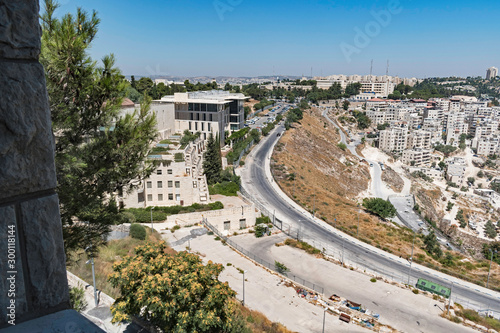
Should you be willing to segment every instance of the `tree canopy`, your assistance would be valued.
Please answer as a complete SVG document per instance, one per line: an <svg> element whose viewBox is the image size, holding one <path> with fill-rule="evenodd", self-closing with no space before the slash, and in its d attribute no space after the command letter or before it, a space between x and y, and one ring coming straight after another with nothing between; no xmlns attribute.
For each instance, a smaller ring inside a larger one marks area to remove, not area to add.
<svg viewBox="0 0 500 333"><path fill-rule="evenodd" d="M154 165L146 161L150 146L156 135L156 123L155 116L149 112L149 100L145 99L140 108L133 113L121 114L120 108L126 82L115 64L113 55L104 56L100 66L87 54L97 33L100 21L95 12L91 15L79 8L76 15L67 14L59 18L53 15L59 4L51 0L45 0L45 12L41 15L42 37L42 48L40 60L45 70L53 130L55 137L55 159L57 179L57 190L59 197L64 240L66 249L84 248L90 244L95 248L104 240L103 236L109 232L110 225L123 222L125 218L119 211L114 196L132 188L134 180L146 177L153 171Z"/></svg>
<svg viewBox="0 0 500 333"><path fill-rule="evenodd" d="M112 307L113 323L127 320L132 316L138 316L158 327L165 332L231 332L233 327L234 304L229 300L236 295L226 282L222 283L218 280L218 276L224 269L222 265L210 262L204 266L199 256L184 251L173 255L167 254L165 242L136 247L134 256L128 256L121 262L113 266L113 273L108 277L111 285L119 289L121 294Z"/></svg>
<svg viewBox="0 0 500 333"><path fill-rule="evenodd" d="M211 185L218 183L220 180L220 176L222 169L222 164L220 150L220 145L218 141L214 137L211 133L207 142L207 148L204 154L203 168L207 179L208 184Z"/></svg>
<svg viewBox="0 0 500 333"><path fill-rule="evenodd" d="M394 217L396 214L396 210L394 206L387 200L379 198L364 198L363 201L363 206L369 211L383 218L384 219Z"/></svg>

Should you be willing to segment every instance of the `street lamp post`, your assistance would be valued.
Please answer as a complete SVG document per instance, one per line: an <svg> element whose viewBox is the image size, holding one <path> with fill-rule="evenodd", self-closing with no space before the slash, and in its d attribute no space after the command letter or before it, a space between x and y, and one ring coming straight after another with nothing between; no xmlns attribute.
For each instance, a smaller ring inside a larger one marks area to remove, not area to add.
<svg viewBox="0 0 500 333"><path fill-rule="evenodd" d="M94 259L91 251L90 253L91 259L86 262L86 264L91 263L92 269L93 284L94 292L95 307L99 306L98 305L97 293L95 275ZM92 249L92 245L91 245L84 250L86 251L90 249L90 250Z"/></svg>
<svg viewBox="0 0 500 333"><path fill-rule="evenodd" d="M491 269L493 255L493 251L490 247L489 249L490 253L491 253L490 258L490 262L488 274L487 280L487 284L486 286L488 289L489 283L489 281ZM495 252L496 253L497 253L496 249Z"/></svg>
<svg viewBox="0 0 500 333"><path fill-rule="evenodd" d="M328 308L326 306L324 309L323 323L323 327L322 332L324 333L325 331L325 327L326 313Z"/></svg>
<svg viewBox="0 0 500 333"><path fill-rule="evenodd" d="M408 275L408 285L410 285L410 278L412 266L413 259L414 243L415 238L415 234L413 234L412 248L410 260L410 265Z"/></svg>
<svg viewBox="0 0 500 333"><path fill-rule="evenodd" d="M153 234L153 218L152 211L154 207L151 207L150 211L151 215L151 231Z"/></svg>
<svg viewBox="0 0 500 333"><path fill-rule="evenodd" d="M245 272L246 272L248 271L243 271L243 288L242 297L243 295L242 303L243 307L245 304Z"/></svg>

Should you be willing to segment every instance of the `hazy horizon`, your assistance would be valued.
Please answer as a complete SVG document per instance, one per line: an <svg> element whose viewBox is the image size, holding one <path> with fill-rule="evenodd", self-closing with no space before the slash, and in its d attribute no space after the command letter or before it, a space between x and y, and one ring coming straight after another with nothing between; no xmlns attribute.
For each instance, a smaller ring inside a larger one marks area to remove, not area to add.
<svg viewBox="0 0 500 333"><path fill-rule="evenodd" d="M455 1L445 0L438 3L427 0L417 2L400 0L374 1L363 0L359 2L319 0L309 2L289 1L266 2L262 1L225 0L203 1L196 0L176 1L163 1L153 0L141 3L132 1L62 0L62 5L56 14L75 13L77 5L89 12L96 10L101 21L98 34L90 54L96 61L113 52L124 75L148 76L163 75L188 77L199 76L217 76L248 77L285 75L294 76L311 76L324 76L338 74L368 75L373 58L373 75L386 75L387 60L390 60L389 75L393 76L418 78L458 76L484 76L488 67L499 67L497 56L500 52L500 45L495 42L499 25L500 4L482 0L472 3L461 0Z"/></svg>

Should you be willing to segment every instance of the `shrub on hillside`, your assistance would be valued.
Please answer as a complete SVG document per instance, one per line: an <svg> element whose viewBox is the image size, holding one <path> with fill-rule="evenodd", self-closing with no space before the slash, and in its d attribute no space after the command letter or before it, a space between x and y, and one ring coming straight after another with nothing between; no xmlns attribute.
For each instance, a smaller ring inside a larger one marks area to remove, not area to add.
<svg viewBox="0 0 500 333"><path fill-rule="evenodd" d="M133 238L141 240L145 240L146 236L146 232L145 227L139 224L132 224L130 228L130 230L129 235Z"/></svg>

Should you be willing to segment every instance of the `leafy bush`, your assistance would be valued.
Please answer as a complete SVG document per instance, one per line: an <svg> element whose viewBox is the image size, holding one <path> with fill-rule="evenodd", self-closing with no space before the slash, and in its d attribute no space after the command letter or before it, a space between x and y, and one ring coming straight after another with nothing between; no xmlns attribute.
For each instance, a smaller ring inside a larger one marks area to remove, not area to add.
<svg viewBox="0 0 500 333"><path fill-rule="evenodd" d="M378 280L376 278L372 278L369 280L373 283L374 283Z"/></svg>
<svg viewBox="0 0 500 333"><path fill-rule="evenodd" d="M69 289L70 303L71 308L78 312L82 312L87 306L87 303L85 299L85 291L83 288L77 287L70 287Z"/></svg>
<svg viewBox="0 0 500 333"><path fill-rule="evenodd" d="M267 226L264 224L258 224L260 225L255 225L254 228L255 236L258 238L263 237L267 229Z"/></svg>
<svg viewBox="0 0 500 333"><path fill-rule="evenodd" d="M146 236L146 230L143 225L137 224L133 224L130 226L130 230L129 235L133 238L141 240L145 240Z"/></svg>
<svg viewBox="0 0 500 333"><path fill-rule="evenodd" d="M239 186L237 183L224 181L224 182L209 186L209 191L210 195L220 194L226 196L237 196L237 192L239 191Z"/></svg>
<svg viewBox="0 0 500 333"><path fill-rule="evenodd" d="M221 202L218 201L214 203L210 203L206 205L196 203L190 206L179 206L181 205L162 207L154 207L153 212L153 221L164 221L168 215L173 215L183 213L199 211L203 211L223 209L224 207ZM151 222L151 208L130 208L124 210L123 213L133 214L137 222L142 223Z"/></svg>
<svg viewBox="0 0 500 333"><path fill-rule="evenodd" d="M457 148L453 146L447 145L440 145L442 144L438 145L435 148L436 151L439 151L443 153L447 156L448 156L456 150Z"/></svg>
<svg viewBox="0 0 500 333"><path fill-rule="evenodd" d="M341 142L337 144L337 147L344 151L348 148L347 147L346 144L345 144Z"/></svg>
<svg viewBox="0 0 500 333"><path fill-rule="evenodd" d="M281 274L286 276L287 274L290 270L284 264L277 261L275 261L275 267L277 272Z"/></svg>
<svg viewBox="0 0 500 333"><path fill-rule="evenodd" d="M379 216L384 219L390 218L396 216L396 210L394 206L387 200L379 198L365 198L363 201L363 205L366 209L374 214Z"/></svg>

